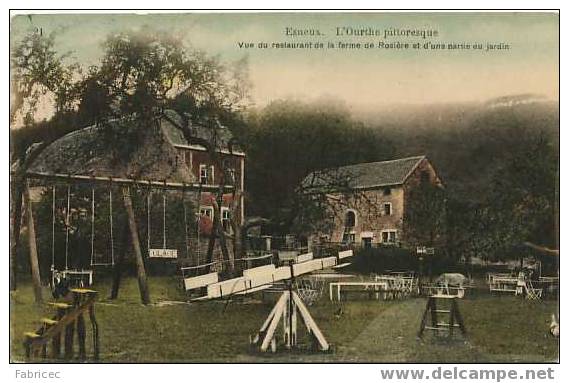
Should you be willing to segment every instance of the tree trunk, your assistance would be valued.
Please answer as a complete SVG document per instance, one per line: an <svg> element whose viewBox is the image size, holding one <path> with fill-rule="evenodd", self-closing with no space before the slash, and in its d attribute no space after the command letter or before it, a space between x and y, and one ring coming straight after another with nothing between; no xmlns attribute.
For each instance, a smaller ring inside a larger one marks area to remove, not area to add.
<svg viewBox="0 0 569 383"><path fill-rule="evenodd" d="M216 239L219 239L221 249L222 253L222 260L230 262L230 272L233 273L234 269L234 265L228 251L227 247L227 243L225 235L224 230L221 223L221 207L223 195L223 187L220 187L220 193L213 202L213 206L214 210L212 227L211 234L208 244L207 259L207 264L213 262L213 252L215 247L215 243ZM210 268L208 265L207 270L209 274Z"/></svg>
<svg viewBox="0 0 569 383"><path fill-rule="evenodd" d="M245 247L246 239L246 230L244 230L244 217L241 216L241 193L237 192L234 189L233 196L233 206L231 210L231 215L230 220L231 226L233 233L233 250L234 258L244 258L246 255ZM239 212L239 220L236 219L237 212Z"/></svg>
<svg viewBox="0 0 569 383"><path fill-rule="evenodd" d="M125 260L128 249L128 244L129 226L124 226L120 244L119 253L117 261L114 266L114 270L111 293L110 298L112 300L118 298L119 291L121 278Z"/></svg>
<svg viewBox="0 0 569 383"><path fill-rule="evenodd" d="M10 291L15 291L17 286L16 276L17 264L17 254L19 249L22 214L23 183L21 179L13 179L13 186L11 189L11 214L12 212L11 221L11 241L9 270L10 286Z"/></svg>
<svg viewBox="0 0 569 383"><path fill-rule="evenodd" d="M215 221L214 220L208 243L208 247L206 257L206 262L207 266L205 272L210 274L211 270L211 264L213 261L213 252L215 245L216 234L215 234L217 230Z"/></svg>
<svg viewBox="0 0 569 383"><path fill-rule="evenodd" d="M26 187L24 196L25 200L27 215L28 236L29 246L29 252L31 272L32 282L35 300L36 304L41 304L43 302L40 273L37 249L35 228L30 194L29 187Z"/></svg>
<svg viewBox="0 0 569 383"><path fill-rule="evenodd" d="M214 216L215 225L213 225L217 227L217 233L219 237L219 240L223 258L223 260L229 262L230 268L230 273L233 274L235 267L233 259L230 255L227 247L227 243L224 228L222 224L221 217L221 208L223 201L223 187L220 187L217 197L217 202L214 207L215 211Z"/></svg>
<svg viewBox="0 0 569 383"><path fill-rule="evenodd" d="M145 268L140 245L137 226L130 193L129 187L123 187L123 193L124 205L126 210L133 248L136 262L138 282L142 304L146 305L150 303L150 297Z"/></svg>

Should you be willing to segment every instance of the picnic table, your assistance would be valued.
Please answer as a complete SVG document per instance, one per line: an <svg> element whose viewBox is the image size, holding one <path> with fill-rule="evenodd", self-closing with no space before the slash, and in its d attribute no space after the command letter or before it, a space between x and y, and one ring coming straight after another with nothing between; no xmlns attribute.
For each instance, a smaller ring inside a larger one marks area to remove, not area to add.
<svg viewBox="0 0 569 383"><path fill-rule="evenodd" d="M520 278L516 276L512 276L511 274L488 274L488 283L490 291L512 292L517 295L523 292L520 288L520 282Z"/></svg>
<svg viewBox="0 0 569 383"><path fill-rule="evenodd" d="M341 291L342 287L359 287L366 291L375 292L376 299L379 299L379 292L388 290L388 284L384 281L361 281L359 282L333 282L329 284L329 288L330 300L333 301L334 299L334 295L336 295L338 303L341 299ZM336 294L333 293L336 288Z"/></svg>
<svg viewBox="0 0 569 383"><path fill-rule="evenodd" d="M438 297L443 296L450 297L463 298L465 294L465 287L455 286L428 285L421 285L421 294L428 296L434 296Z"/></svg>

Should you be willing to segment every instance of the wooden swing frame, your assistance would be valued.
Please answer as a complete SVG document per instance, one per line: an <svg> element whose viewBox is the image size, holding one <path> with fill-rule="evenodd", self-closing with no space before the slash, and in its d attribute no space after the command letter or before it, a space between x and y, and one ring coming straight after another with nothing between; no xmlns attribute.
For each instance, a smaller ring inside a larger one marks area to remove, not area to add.
<svg viewBox="0 0 569 383"><path fill-rule="evenodd" d="M137 226L130 191L130 187L144 185L177 190L203 190L211 192L219 191L219 186L157 181L81 175L75 175L58 173L26 172L25 177L25 187L23 195L27 208L27 218L30 234L28 238L30 249L30 259L32 282L37 303L43 302L41 290L41 282L34 219L31 204L29 180L53 182L82 183L101 183L118 185L122 188L123 202L127 216L128 224L125 228L130 235L130 241L134 251L139 289L142 304L150 304L150 296ZM124 258L124 250L117 258L113 267L115 274L111 298L116 298L118 294L118 288L120 281L120 271ZM224 191L229 192L233 191L233 186L224 186Z"/></svg>

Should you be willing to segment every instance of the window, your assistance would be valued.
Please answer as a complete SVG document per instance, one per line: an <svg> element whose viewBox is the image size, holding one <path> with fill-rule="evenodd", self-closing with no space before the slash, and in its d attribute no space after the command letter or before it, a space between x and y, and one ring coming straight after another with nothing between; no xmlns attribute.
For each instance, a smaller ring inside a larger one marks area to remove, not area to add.
<svg viewBox="0 0 569 383"><path fill-rule="evenodd" d="M388 216L392 215L392 204L390 203L384 203L383 205L383 209L384 215Z"/></svg>
<svg viewBox="0 0 569 383"><path fill-rule="evenodd" d="M421 183L426 183L430 182L430 175L428 171L424 170L420 172L422 173L421 174L420 177Z"/></svg>
<svg viewBox="0 0 569 383"><path fill-rule="evenodd" d="M200 164L199 167L200 175L199 179L201 184L203 185L210 184L214 184L214 166L212 165L208 167L206 164Z"/></svg>
<svg viewBox="0 0 569 383"><path fill-rule="evenodd" d="M382 236L382 243L387 244L392 244L397 242L397 231L395 230L385 230L381 232Z"/></svg>
<svg viewBox="0 0 569 383"><path fill-rule="evenodd" d="M235 169L233 168L226 168L225 171L225 175L226 179L225 181L227 184L234 185L236 184L236 176Z"/></svg>
<svg viewBox="0 0 569 383"><path fill-rule="evenodd" d="M234 161L231 159L227 158L223 160L222 165L224 171L225 179L226 183L234 185L236 184L236 173L234 165Z"/></svg>
<svg viewBox="0 0 569 383"><path fill-rule="evenodd" d="M350 243L355 243L355 234L353 233L344 233L342 241L343 243L352 244Z"/></svg>
<svg viewBox="0 0 569 383"><path fill-rule="evenodd" d="M387 187L383 189L383 195L386 196L391 195L391 188L389 187Z"/></svg>
<svg viewBox="0 0 569 383"><path fill-rule="evenodd" d="M345 227L350 228L355 227L356 225L356 215L354 211L353 210L349 210L346 212L345 219Z"/></svg>
<svg viewBox="0 0 569 383"><path fill-rule="evenodd" d="M200 216L205 216L211 219L213 219L213 207L207 206L205 207L201 207L200 210Z"/></svg>
<svg viewBox="0 0 569 383"><path fill-rule="evenodd" d="M230 212L228 208L224 207L222 207L221 210L221 221L224 231L229 232L231 227L230 224Z"/></svg>
<svg viewBox="0 0 569 383"><path fill-rule="evenodd" d="M199 165L200 175L200 184L208 184L208 170L206 165L202 164Z"/></svg>

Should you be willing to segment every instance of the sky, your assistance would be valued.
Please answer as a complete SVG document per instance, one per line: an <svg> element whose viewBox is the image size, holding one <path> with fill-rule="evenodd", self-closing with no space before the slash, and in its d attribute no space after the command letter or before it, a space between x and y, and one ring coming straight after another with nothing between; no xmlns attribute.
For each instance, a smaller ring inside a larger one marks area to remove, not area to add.
<svg viewBox="0 0 569 383"><path fill-rule="evenodd" d="M31 28L42 28L43 34L57 30L56 49L62 53L73 51L73 58L85 67L98 63L103 53L102 42L109 33L123 30L150 28L169 31L181 37L187 45L229 62L248 56L253 102L260 107L280 97L312 100L325 97L342 100L349 105L370 109L391 104L419 104L480 101L511 94L536 93L557 101L559 97L559 19L557 13L503 13L411 13L391 12L387 13L241 13L113 14L39 14L14 16L11 21L11 43L15 42ZM431 31L437 31L437 37L405 36L384 37L385 29ZM273 43L311 43L324 43L324 48L305 49L271 48ZM434 44L470 44L471 49L453 50L430 49ZM338 36L338 27L341 31L372 30L378 36ZM400 42L411 44L409 49L384 49L376 45ZM487 44L507 44L509 49L485 50ZM337 48L340 42L346 44L361 43L360 49ZM240 41L253 43L254 48L239 47ZM308 31L309 35L286 35L294 31ZM266 42L269 48L257 48L260 42ZM473 49L473 43L480 43L483 49ZM365 48L366 42L375 46Z"/></svg>

